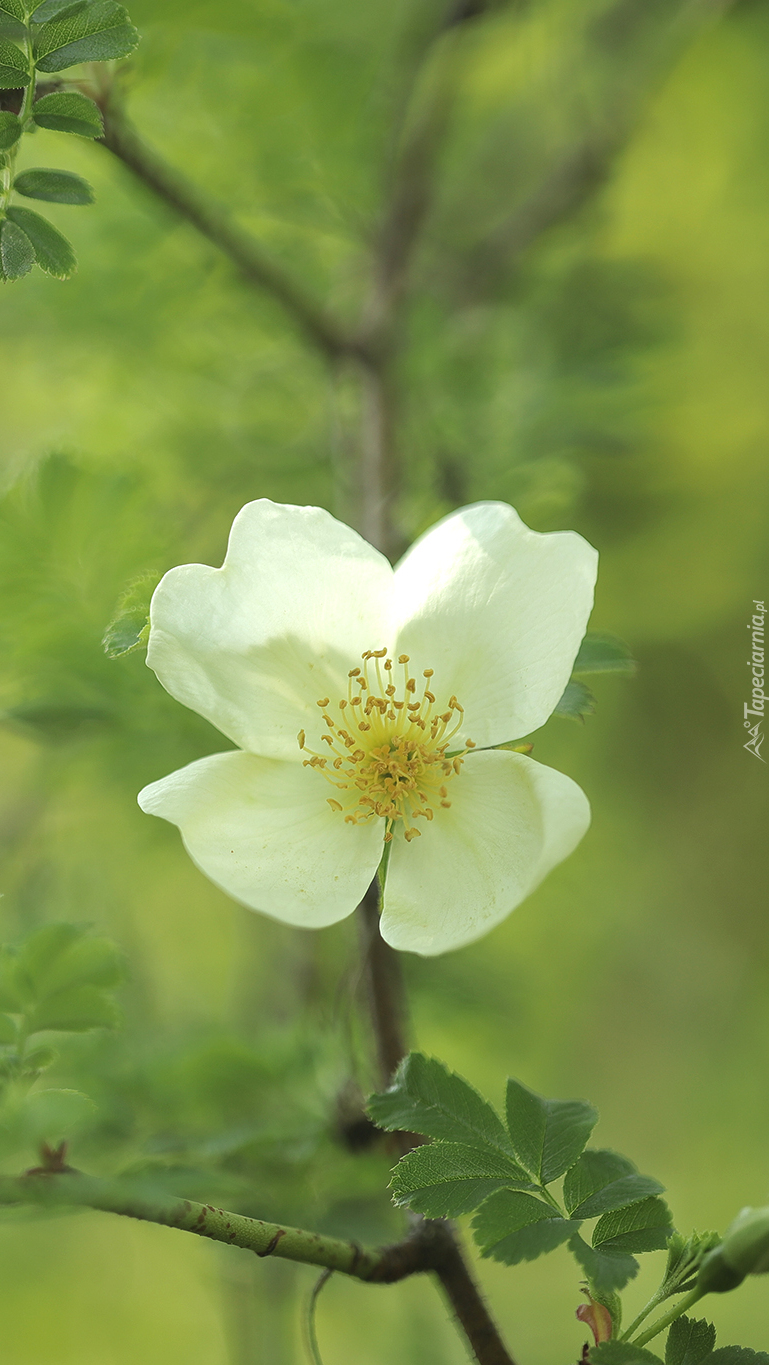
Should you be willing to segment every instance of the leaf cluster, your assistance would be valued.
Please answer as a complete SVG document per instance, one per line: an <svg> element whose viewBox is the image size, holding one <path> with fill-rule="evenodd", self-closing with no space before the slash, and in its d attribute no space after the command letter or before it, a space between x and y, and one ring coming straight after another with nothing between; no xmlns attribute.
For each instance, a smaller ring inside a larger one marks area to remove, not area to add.
<svg viewBox="0 0 769 1365"><path fill-rule="evenodd" d="M50 1034L81 1034L97 1028L114 1028L120 1016L112 993L125 976L122 955L111 940L89 934L88 926L59 922L39 927L18 946L0 946L0 1157L39 1143L59 1143L94 1115L94 1103L75 1089L33 1089L42 1074L56 1062L58 1054L51 1044Z"/></svg>
<svg viewBox="0 0 769 1365"><path fill-rule="evenodd" d="M703 1319L693 1319L684 1315L672 1322L666 1344L664 1365L769 1365L769 1354L738 1346L715 1348L716 1332L714 1325ZM593 1346L589 1355L590 1365L663 1365L661 1358L652 1352L631 1342L612 1340Z"/></svg>
<svg viewBox="0 0 769 1365"><path fill-rule="evenodd" d="M393 1173L391 1187L395 1203L431 1217L451 1217L474 1212L473 1233L482 1254L510 1265L533 1259L566 1243L579 1263L595 1296L608 1302L638 1271L635 1255L665 1248L672 1234L670 1210L659 1196L664 1187L651 1177L640 1174L632 1162L612 1151L586 1148L598 1116L593 1106L581 1101L547 1100L512 1078L507 1084L505 1119L463 1079L437 1061L414 1052L404 1060L389 1090L370 1098L369 1113L383 1129L412 1131L434 1140L404 1155ZM586 1222L594 1223L589 1243L580 1232ZM563 1180L560 1201L551 1187Z"/></svg>
<svg viewBox="0 0 769 1365"><path fill-rule="evenodd" d="M43 216L11 202L12 193L39 201L83 206L93 202L92 188L81 177L66 171L36 168L15 175L15 162L23 135L42 128L90 139L100 138L104 132L101 112L96 102L77 89L58 88L65 82L56 82L57 88L37 96L37 73L60 73L85 62L100 62L128 56L140 39L124 7L113 0L47 0L30 10L25 0L0 0L0 13L15 22L14 39L0 37L0 89L22 91L21 112L0 111L0 163L5 187L0 195L0 278L10 282L26 275L36 263L45 273L62 280L69 278L76 268L76 257L68 239Z"/></svg>

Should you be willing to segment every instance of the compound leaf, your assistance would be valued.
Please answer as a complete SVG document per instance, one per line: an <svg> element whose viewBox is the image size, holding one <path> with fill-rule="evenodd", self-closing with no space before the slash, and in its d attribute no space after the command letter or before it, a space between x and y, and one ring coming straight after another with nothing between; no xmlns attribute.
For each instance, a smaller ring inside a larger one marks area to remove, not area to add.
<svg viewBox="0 0 769 1365"><path fill-rule="evenodd" d="M30 83L29 67L27 59L16 45L5 39L0 39L0 89L13 89L26 86Z"/></svg>
<svg viewBox="0 0 769 1365"><path fill-rule="evenodd" d="M94 139L103 136L103 121L101 113L95 102L79 92L56 92L43 97L35 103L33 111L35 123L41 127Z"/></svg>
<svg viewBox="0 0 769 1365"><path fill-rule="evenodd" d="M20 119L10 111L0 111L0 152L7 151L16 144L22 133L22 125Z"/></svg>
<svg viewBox="0 0 769 1365"><path fill-rule="evenodd" d="M76 258L72 247L68 240L42 216L31 210L14 206L8 209L8 219L22 229L32 243L37 263L44 272L56 278L64 280L70 277L76 269Z"/></svg>
<svg viewBox="0 0 769 1365"><path fill-rule="evenodd" d="M716 1331L713 1324L705 1320L692 1319L684 1315L673 1322L670 1328L666 1344L665 1365L699 1365L715 1349Z"/></svg>
<svg viewBox="0 0 769 1365"><path fill-rule="evenodd" d="M456 1217L474 1210L494 1191L507 1187L528 1187L530 1183L525 1173L509 1158L488 1148L481 1149L458 1143L440 1142L419 1147L405 1155L395 1169L390 1187L397 1205L405 1205L429 1217Z"/></svg>
<svg viewBox="0 0 769 1365"><path fill-rule="evenodd" d="M93 189L83 178L71 172L41 168L33 168L23 172L15 178L14 189L26 197L51 202L74 205L83 205L92 203L94 199Z"/></svg>
<svg viewBox="0 0 769 1365"><path fill-rule="evenodd" d="M660 1358L654 1354L630 1342L611 1340L592 1347L589 1354L590 1365L662 1365Z"/></svg>
<svg viewBox="0 0 769 1365"><path fill-rule="evenodd" d="M707 1365L769 1365L769 1354L763 1351L757 1352L749 1348L737 1346L727 1346L718 1349L705 1358Z"/></svg>
<svg viewBox="0 0 769 1365"><path fill-rule="evenodd" d="M0 262L3 278L10 281L23 277L31 270L36 258L32 242L20 226L6 218L0 230Z"/></svg>
<svg viewBox="0 0 769 1365"><path fill-rule="evenodd" d="M131 23L124 7L110 0L98 0L83 7L75 6L42 24L36 35L35 48L38 69L46 73L57 72L74 65L90 61L101 61L124 57L134 50L139 41L139 34Z"/></svg>
<svg viewBox="0 0 769 1365"><path fill-rule="evenodd" d="M22 0L0 0L0 13L8 15L20 22L24 22L25 16L25 9Z"/></svg>
<svg viewBox="0 0 769 1365"><path fill-rule="evenodd" d="M387 1130L413 1131L431 1137L495 1150L514 1156L510 1141L496 1112L467 1081L450 1071L442 1062L419 1053L410 1053L399 1066L392 1084L386 1091L371 1097L368 1106L370 1116L378 1126Z"/></svg>
<svg viewBox="0 0 769 1365"><path fill-rule="evenodd" d="M578 1233L569 1240L569 1247L587 1277L593 1291L600 1294L615 1292L621 1289L637 1274L639 1267L638 1263L633 1256L623 1252L613 1253L590 1247Z"/></svg>
<svg viewBox="0 0 769 1365"><path fill-rule="evenodd" d="M589 688L582 682L572 678L567 684L564 692L554 708L553 714L559 715L574 719L581 720L595 711L595 699Z"/></svg>
<svg viewBox="0 0 769 1365"><path fill-rule="evenodd" d="M640 1175L631 1161L609 1150L586 1150L565 1176L563 1192L565 1205L569 1214L583 1219L597 1217L612 1210L626 1206L663 1191L664 1186L653 1178Z"/></svg>
<svg viewBox="0 0 769 1365"><path fill-rule="evenodd" d="M534 1259L567 1241L579 1229L579 1223L562 1217L549 1205L529 1194L503 1189L487 1199L473 1220L474 1237L483 1255L510 1265Z"/></svg>
<svg viewBox="0 0 769 1365"><path fill-rule="evenodd" d="M598 1118L596 1110L589 1104L579 1101L546 1100L511 1078L507 1085L507 1123L513 1150L519 1162L534 1180L545 1185L560 1176L576 1161L583 1149Z"/></svg>
<svg viewBox="0 0 769 1365"><path fill-rule="evenodd" d="M604 1215L595 1226L591 1244L605 1252L641 1253L666 1248L672 1231L670 1210L664 1201L657 1197L651 1197L625 1208L615 1210Z"/></svg>

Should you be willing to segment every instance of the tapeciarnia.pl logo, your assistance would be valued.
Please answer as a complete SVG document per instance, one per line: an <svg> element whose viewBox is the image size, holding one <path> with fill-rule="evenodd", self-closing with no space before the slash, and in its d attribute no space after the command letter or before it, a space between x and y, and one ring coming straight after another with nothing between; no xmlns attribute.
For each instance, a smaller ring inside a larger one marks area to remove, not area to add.
<svg viewBox="0 0 769 1365"><path fill-rule="evenodd" d="M764 691L765 675L765 641L764 624L766 609L763 601L753 600L754 613L746 628L751 632L752 642L751 658L746 662L752 671L751 676L752 693L750 702L744 703L744 727L749 731L749 740L742 746L761 761L765 762L760 752L764 737L761 727L764 719L767 696Z"/></svg>

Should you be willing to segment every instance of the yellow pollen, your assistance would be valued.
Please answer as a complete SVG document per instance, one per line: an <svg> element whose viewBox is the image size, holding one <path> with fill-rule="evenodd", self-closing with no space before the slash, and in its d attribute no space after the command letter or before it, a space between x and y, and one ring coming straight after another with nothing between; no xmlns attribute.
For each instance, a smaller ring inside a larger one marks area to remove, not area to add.
<svg viewBox="0 0 769 1365"><path fill-rule="evenodd" d="M329 697L318 700L328 732L320 736L331 751L324 757L307 748L305 731L298 732L299 747L309 755L302 763L316 770L344 796L326 799L332 811L343 814L345 823L356 825L381 818L385 821L384 841L389 844L399 826L407 843L420 835L419 819L431 823L440 808L450 808L448 783L461 771L463 758L475 744L467 740L459 753L451 743L463 722L463 709L455 696L442 698L443 711L436 709L436 695L426 681L421 699L415 698L418 682L408 674L409 655L397 656L403 670L399 688L393 682L393 661L382 648L363 652L363 667L348 671L347 696L331 706ZM434 669L423 670L425 680L434 679ZM343 728L344 718L352 731Z"/></svg>

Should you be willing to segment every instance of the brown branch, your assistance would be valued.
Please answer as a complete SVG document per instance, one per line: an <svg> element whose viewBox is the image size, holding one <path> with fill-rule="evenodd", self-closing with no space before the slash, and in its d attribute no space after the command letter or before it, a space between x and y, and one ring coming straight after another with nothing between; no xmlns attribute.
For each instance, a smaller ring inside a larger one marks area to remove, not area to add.
<svg viewBox="0 0 769 1365"><path fill-rule="evenodd" d="M171 209L195 228L229 258L249 285L267 293L277 300L299 326L309 341L331 359L360 355L360 344L346 335L333 319L267 254L253 236L235 222L226 209L204 193L144 141L131 124L112 90L95 90L89 87L88 92L101 106L105 128L102 145L124 164L139 181Z"/></svg>
<svg viewBox="0 0 769 1365"><path fill-rule="evenodd" d="M463 292L475 294L490 286L501 270L509 270L542 234L574 214L609 180L617 159L637 129L651 96L659 87L677 57L704 25L726 11L734 0L685 0L672 15L669 30L660 36L653 29L651 51L643 51L644 24L655 21L646 0L621 0L595 23L596 35L607 56L620 67L621 91L613 89L600 116L584 134L563 150L527 199L468 252L461 270ZM629 72L626 65L640 49L643 58L634 70Z"/></svg>

